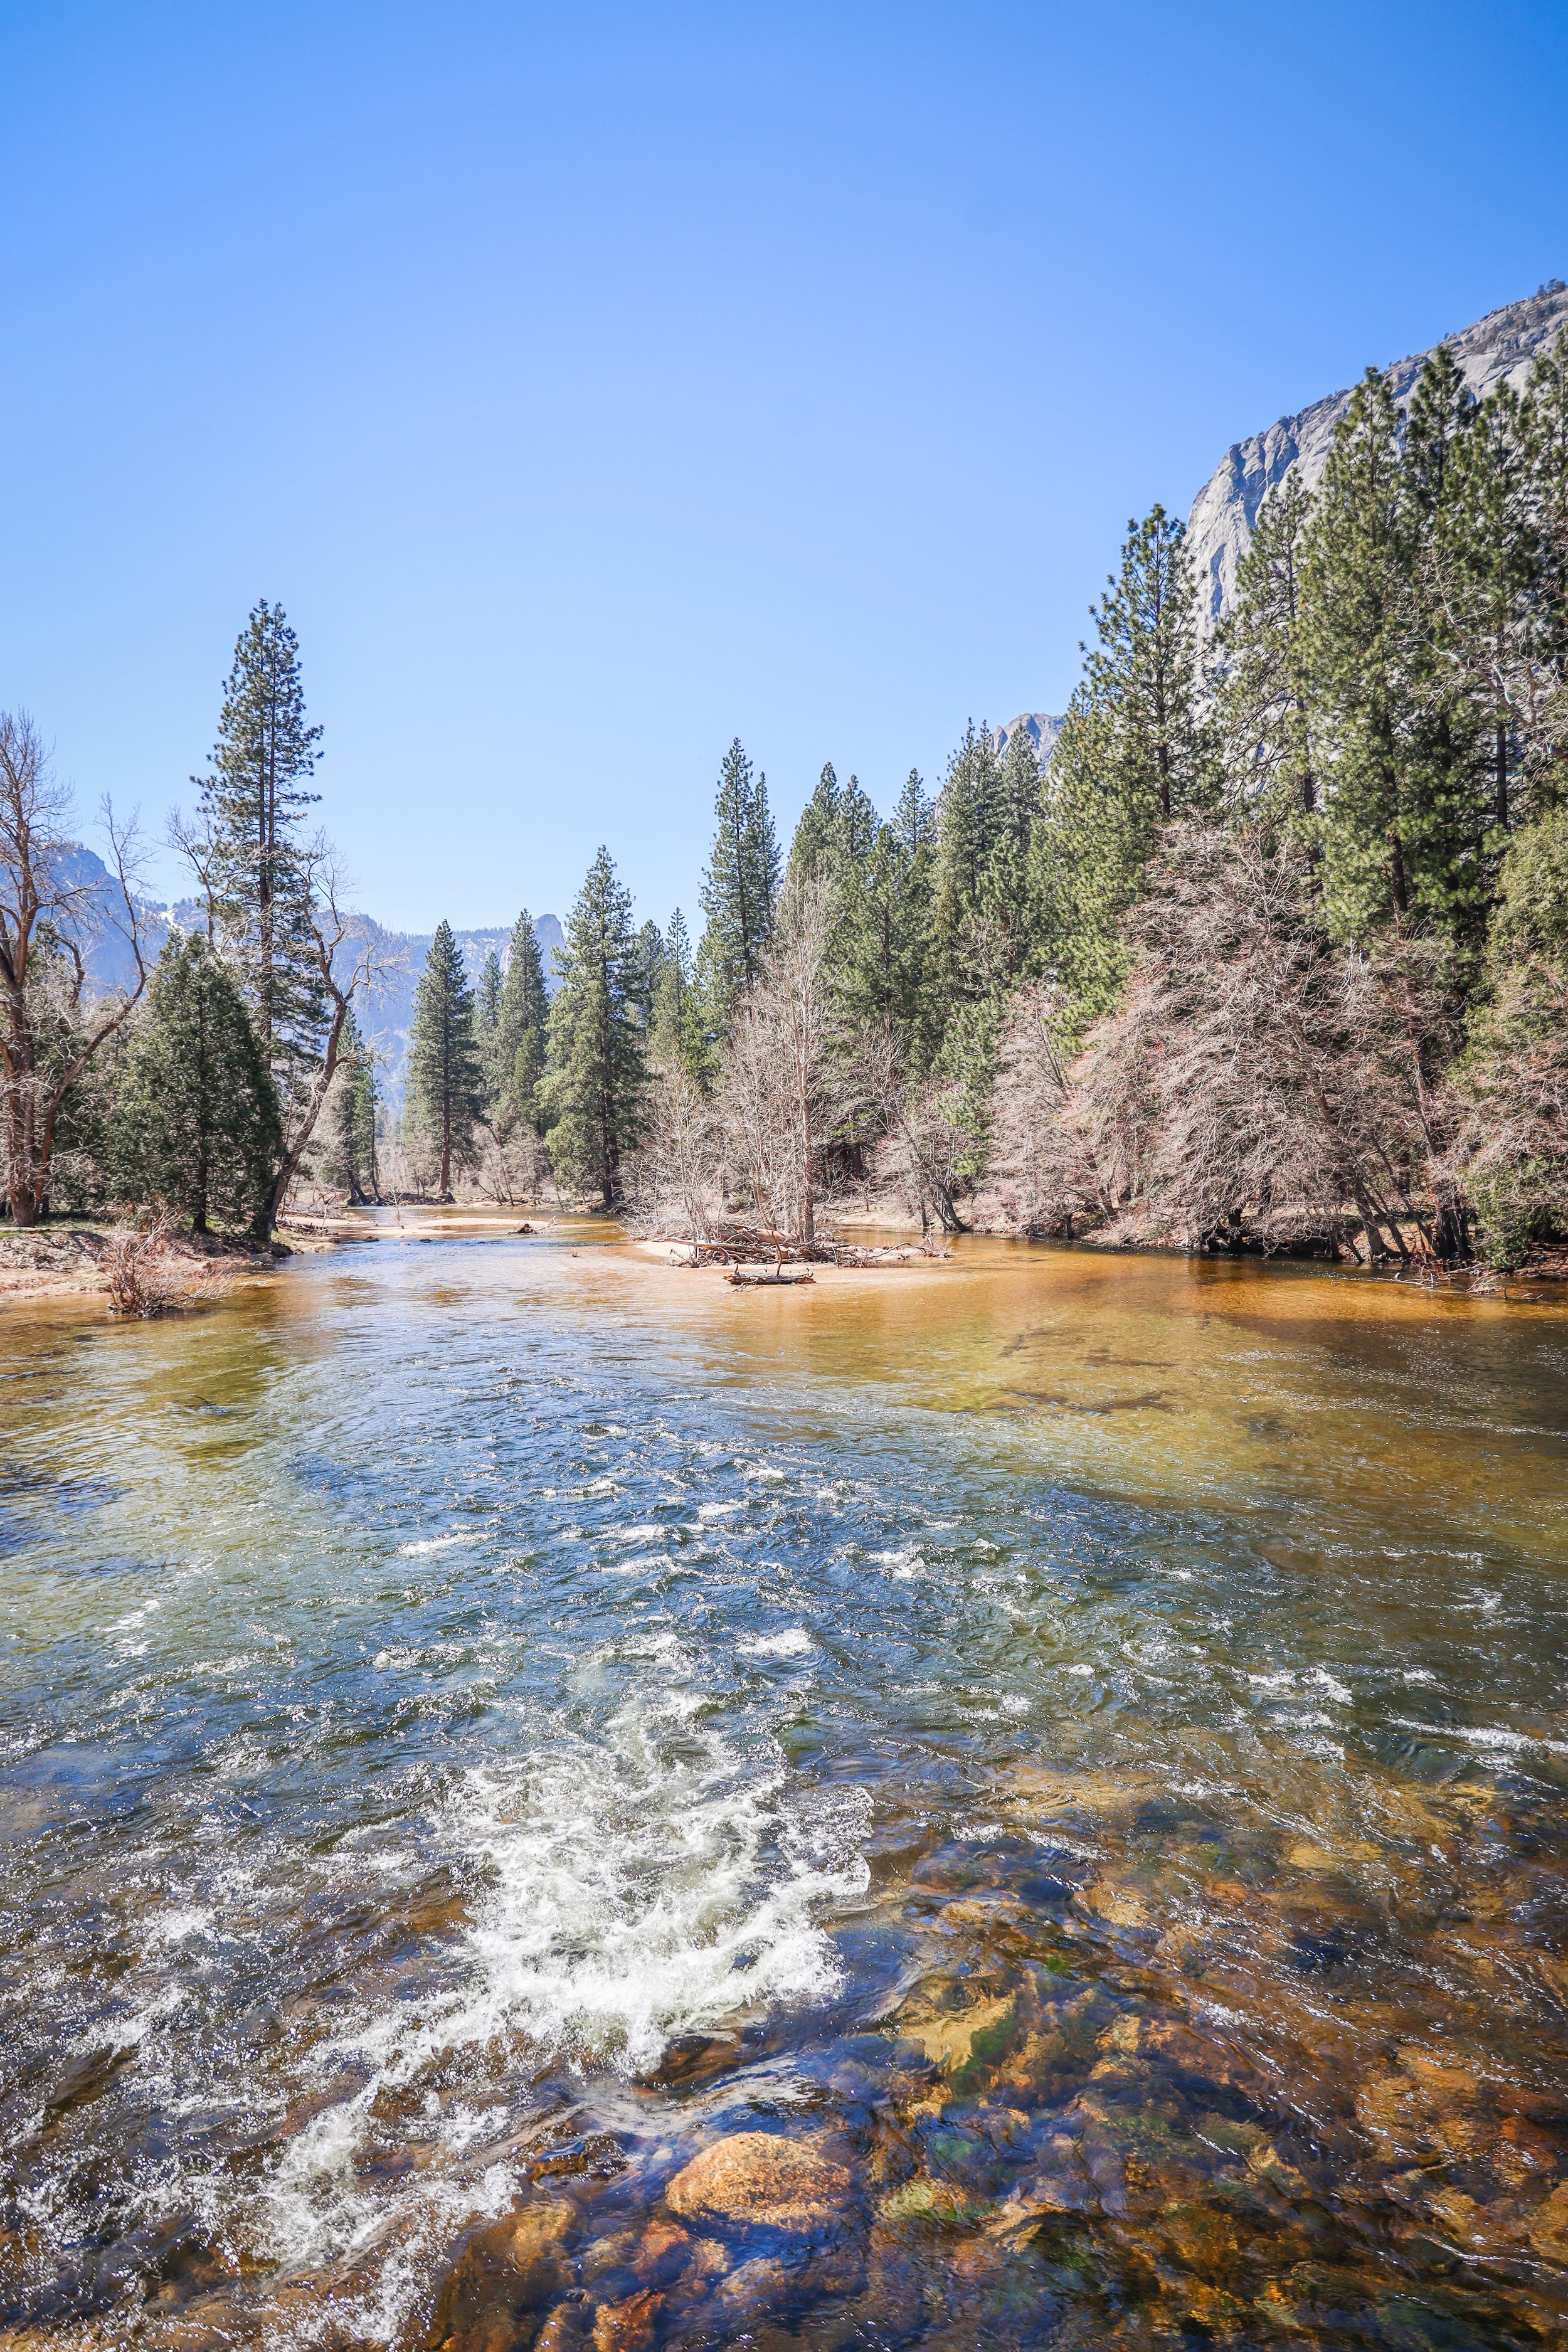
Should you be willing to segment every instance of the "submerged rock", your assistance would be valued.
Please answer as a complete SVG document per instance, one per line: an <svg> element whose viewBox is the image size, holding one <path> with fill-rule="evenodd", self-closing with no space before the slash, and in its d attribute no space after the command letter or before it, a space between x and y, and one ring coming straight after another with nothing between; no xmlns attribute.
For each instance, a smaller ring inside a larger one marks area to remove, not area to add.
<svg viewBox="0 0 1568 2352"><path fill-rule="evenodd" d="M556 2305L550 2313L534 2342L533 2352L581 2352L584 2342L585 2312L582 2305L567 2302Z"/></svg>
<svg viewBox="0 0 1568 2352"><path fill-rule="evenodd" d="M900 2014L896 2021L900 2034L920 2048L930 2062L948 2073L958 2074L974 2060L992 2063L1001 2059L1010 2042L1016 2018L1016 2000L1010 1991L947 2009L921 2011L912 2006Z"/></svg>
<svg viewBox="0 0 1568 2352"><path fill-rule="evenodd" d="M426 2342L426 2352L524 2352L539 2333L539 2315L567 2284L563 2243L574 2210L562 2200L533 2203L476 2233L458 2257L442 2285Z"/></svg>
<svg viewBox="0 0 1568 2352"><path fill-rule="evenodd" d="M839 2225L853 2201L856 2183L847 2167L825 2152L819 2145L754 2131L730 2135L701 2152L670 2183L665 2194L668 2210L700 2229L758 2228L798 2234L820 2234Z"/></svg>
<svg viewBox="0 0 1568 2352"><path fill-rule="evenodd" d="M634 2266L641 2283L662 2287L669 2285L689 2267L695 2251L693 2239L676 2224L656 2218L649 2223L641 2239L634 2259Z"/></svg>
<svg viewBox="0 0 1568 2352"><path fill-rule="evenodd" d="M721 2282L713 2301L720 2311L738 2316L802 2311L830 2296L850 2296L860 2293L867 2282L867 2265L861 2251L852 2244L831 2247L800 2247L780 2255L759 2255L739 2264Z"/></svg>
<svg viewBox="0 0 1568 2352"><path fill-rule="evenodd" d="M643 2289L619 2302L601 2305L595 2314L592 2336L593 2352L645 2352L653 2344L658 2315L664 2298L654 2289Z"/></svg>

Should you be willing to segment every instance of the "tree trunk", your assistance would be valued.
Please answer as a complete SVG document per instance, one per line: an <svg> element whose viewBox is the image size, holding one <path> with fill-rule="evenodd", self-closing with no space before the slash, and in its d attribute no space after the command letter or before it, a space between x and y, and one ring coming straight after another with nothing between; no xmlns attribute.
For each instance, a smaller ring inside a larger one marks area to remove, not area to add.
<svg viewBox="0 0 1568 2352"><path fill-rule="evenodd" d="M1396 828L1391 828L1386 837L1391 859L1389 866L1391 895L1396 915L1403 919L1408 911L1408 894L1402 839Z"/></svg>
<svg viewBox="0 0 1568 2352"><path fill-rule="evenodd" d="M350 1008L350 994L339 994L327 1036L322 1065L313 1087L311 1098L291 1145L287 1147L276 1179L266 1202L255 1219L252 1230L255 1238L265 1242L280 1216L282 1202L311 1138L339 1061L342 1027Z"/></svg>

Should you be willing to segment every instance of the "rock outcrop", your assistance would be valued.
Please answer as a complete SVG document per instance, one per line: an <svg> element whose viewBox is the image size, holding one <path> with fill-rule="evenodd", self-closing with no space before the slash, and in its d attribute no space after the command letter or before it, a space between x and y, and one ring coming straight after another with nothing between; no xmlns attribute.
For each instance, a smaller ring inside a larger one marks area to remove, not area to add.
<svg viewBox="0 0 1568 2352"><path fill-rule="evenodd" d="M1233 445L1193 504L1188 528L1188 547L1200 588L1205 624L1212 627L1226 608L1263 498L1294 469L1310 488L1322 478L1336 427L1352 395L1349 388L1326 395L1295 415L1283 416L1264 432ZM1468 387L1479 396L1502 381L1521 383L1534 357L1552 344L1561 328L1568 327L1568 289L1556 280L1532 297L1509 304L1439 342L1450 349ZM1431 351L1399 361L1384 372L1397 399L1407 396Z"/></svg>
<svg viewBox="0 0 1568 2352"><path fill-rule="evenodd" d="M1048 761L1064 724L1063 717L1040 712L1022 713L992 731L992 740L994 748L1001 752L1017 730L1022 729L1033 743L1037 755L1042 765Z"/></svg>

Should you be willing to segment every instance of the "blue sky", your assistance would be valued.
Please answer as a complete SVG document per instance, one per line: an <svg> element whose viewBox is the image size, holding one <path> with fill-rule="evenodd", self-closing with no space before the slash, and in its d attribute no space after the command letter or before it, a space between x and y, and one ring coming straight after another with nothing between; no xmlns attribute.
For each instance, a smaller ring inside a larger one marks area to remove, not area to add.
<svg viewBox="0 0 1568 2352"><path fill-rule="evenodd" d="M852 5L275 5L269 8L0 4L6 359L0 370L0 704L30 708L86 805L107 789L158 824L205 760L233 639L257 596L280 600L300 635L311 715L325 724L321 809L373 912L406 928L507 921L522 903L563 912L596 843L607 840L645 915L694 905L720 756L736 733L766 771L784 835L826 758L888 806L911 764L934 783L965 721L1065 704L1087 615L1129 516L1159 498L1182 511L1230 441L1568 269L1568 9Z"/></svg>

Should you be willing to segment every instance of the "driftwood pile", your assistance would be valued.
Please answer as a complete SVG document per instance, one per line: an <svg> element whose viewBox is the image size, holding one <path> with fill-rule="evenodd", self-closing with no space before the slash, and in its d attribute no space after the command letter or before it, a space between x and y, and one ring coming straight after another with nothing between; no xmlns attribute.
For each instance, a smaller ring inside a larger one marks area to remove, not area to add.
<svg viewBox="0 0 1568 2352"><path fill-rule="evenodd" d="M818 1264L857 1268L906 1263L916 1258L948 1258L952 1252L922 1243L871 1248L825 1237L804 1241L735 1223L710 1228L707 1236L692 1244L689 1265L731 1266L739 1274L744 1269L770 1269L773 1279L809 1280L809 1274L785 1271ZM761 1275L752 1274L747 1277L755 1282Z"/></svg>

